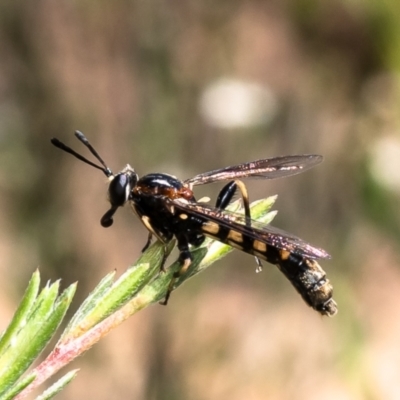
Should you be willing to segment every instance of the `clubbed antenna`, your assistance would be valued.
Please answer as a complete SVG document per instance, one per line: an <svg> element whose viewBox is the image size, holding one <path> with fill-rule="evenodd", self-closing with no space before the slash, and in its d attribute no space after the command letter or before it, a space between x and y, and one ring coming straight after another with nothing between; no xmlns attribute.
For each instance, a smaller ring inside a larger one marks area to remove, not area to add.
<svg viewBox="0 0 400 400"><path fill-rule="evenodd" d="M102 171L108 177L112 176L113 174L111 170L105 163L90 143L83 133L79 131L75 131L75 135L89 150L102 165L102 167L92 162L63 143L56 138L51 138L51 143L56 147L72 155L82 161Z"/></svg>

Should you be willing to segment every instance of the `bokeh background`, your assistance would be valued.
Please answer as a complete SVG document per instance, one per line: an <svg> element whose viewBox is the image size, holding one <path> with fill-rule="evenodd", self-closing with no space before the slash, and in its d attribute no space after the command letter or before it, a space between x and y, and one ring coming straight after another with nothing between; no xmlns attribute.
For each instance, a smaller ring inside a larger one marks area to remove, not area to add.
<svg viewBox="0 0 400 400"><path fill-rule="evenodd" d="M107 208L103 174L49 145L53 135L85 154L89 154L73 136L74 129L83 131L115 172L129 162L141 174L163 171L187 178L201 172L254 159L287 154L315 153L324 155L325 163L302 175L274 181L248 182L252 200L278 193L276 225L332 253L332 260L322 263L333 284L340 313L333 319L323 318L307 307L276 268L268 265L257 275L253 258L236 251L175 292L168 307L153 306L136 315L69 367L81 368L78 378L58 398L63 399L226 399L389 400L400 399L400 74L400 3L396 1L238 0L100 1L1 1L0 5L0 327L6 327L33 271L39 266L44 280L61 278L64 286L79 280L75 308L102 277L115 268L120 274L139 254L148 234L128 209L118 212L113 228L103 229L98 222ZM220 187L212 185L197 192L214 197Z"/></svg>

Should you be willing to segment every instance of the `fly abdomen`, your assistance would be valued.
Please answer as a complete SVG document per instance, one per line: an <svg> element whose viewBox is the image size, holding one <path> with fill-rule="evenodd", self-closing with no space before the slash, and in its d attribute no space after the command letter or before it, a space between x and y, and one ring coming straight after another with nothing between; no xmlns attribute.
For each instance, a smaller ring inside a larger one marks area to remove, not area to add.
<svg viewBox="0 0 400 400"><path fill-rule="evenodd" d="M207 221L202 224L201 229L205 235L221 242L229 245L240 250L248 253L253 254L253 240L249 236L235 230L211 221Z"/></svg>
<svg viewBox="0 0 400 400"><path fill-rule="evenodd" d="M281 271L289 280L302 297L307 304L323 315L334 316L337 312L337 307L336 302L332 299L333 289L324 271L321 267L315 260L309 259L274 246L268 245L263 241L255 239L250 236L212 221L207 221L202 224L201 229L207 236L227 244L240 250L253 255L277 266Z"/></svg>
<svg viewBox="0 0 400 400"><path fill-rule="evenodd" d="M315 260L307 259L295 254L288 252L284 250L274 249L270 247L270 252L279 253L275 263L281 271L290 281L308 305L323 315L334 316L337 312L337 306L332 297L333 293L333 289L324 271L319 264ZM272 260L267 259L267 261L272 262Z"/></svg>

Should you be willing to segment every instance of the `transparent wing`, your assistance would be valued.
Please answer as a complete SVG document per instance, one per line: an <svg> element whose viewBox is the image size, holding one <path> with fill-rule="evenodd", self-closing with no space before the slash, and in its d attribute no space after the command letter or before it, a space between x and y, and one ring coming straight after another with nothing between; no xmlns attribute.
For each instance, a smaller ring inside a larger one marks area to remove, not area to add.
<svg viewBox="0 0 400 400"><path fill-rule="evenodd" d="M294 175L309 169L322 162L323 157L319 155L294 155L292 156L284 156L258 160L250 162L211 171L197 175L185 181L185 183L192 186L206 184L219 181L244 178L263 179L274 179Z"/></svg>
<svg viewBox="0 0 400 400"><path fill-rule="evenodd" d="M225 228L236 231L252 239L260 241L270 246L285 250L309 259L327 259L331 258L329 254L322 249L312 246L296 236L274 227L268 224L246 218L243 214L218 209L205 205L201 205L197 203L189 203L178 199L172 200L174 207L188 215L195 216L197 220L204 222L211 221Z"/></svg>

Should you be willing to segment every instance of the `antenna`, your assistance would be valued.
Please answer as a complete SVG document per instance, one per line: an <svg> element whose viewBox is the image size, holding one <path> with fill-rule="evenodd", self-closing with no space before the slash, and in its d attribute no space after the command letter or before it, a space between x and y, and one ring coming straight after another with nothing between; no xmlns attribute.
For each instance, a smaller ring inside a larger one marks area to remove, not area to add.
<svg viewBox="0 0 400 400"><path fill-rule="evenodd" d="M56 147L72 155L82 161L100 170L108 177L112 176L113 174L111 170L105 163L90 143L83 133L79 131L75 131L75 135L78 139L80 141L85 145L94 156L102 165L102 167L92 162L63 143L56 138L51 138L51 143Z"/></svg>

